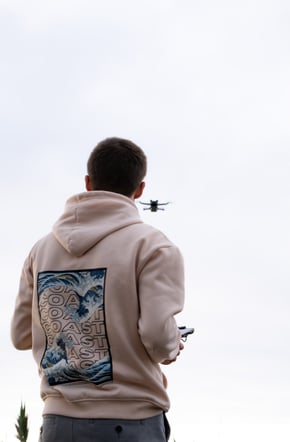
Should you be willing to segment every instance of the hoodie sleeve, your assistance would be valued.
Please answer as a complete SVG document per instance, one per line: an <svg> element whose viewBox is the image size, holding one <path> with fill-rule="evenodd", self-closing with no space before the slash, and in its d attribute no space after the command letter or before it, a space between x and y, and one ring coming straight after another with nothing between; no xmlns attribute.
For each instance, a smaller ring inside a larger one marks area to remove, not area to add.
<svg viewBox="0 0 290 442"><path fill-rule="evenodd" d="M19 291L16 299L14 311L11 323L11 337L13 345L19 350L27 350L32 348L32 309L33 287L33 277L29 256L25 262L22 271L19 288Z"/></svg>
<svg viewBox="0 0 290 442"><path fill-rule="evenodd" d="M155 362L160 363L166 360L173 360L179 352L180 334L175 319L175 315L183 309L184 301L184 276L183 259L178 249L174 246L169 246L160 248L152 255L143 268L139 278L139 297L140 309L139 332L142 342L151 358Z"/></svg>

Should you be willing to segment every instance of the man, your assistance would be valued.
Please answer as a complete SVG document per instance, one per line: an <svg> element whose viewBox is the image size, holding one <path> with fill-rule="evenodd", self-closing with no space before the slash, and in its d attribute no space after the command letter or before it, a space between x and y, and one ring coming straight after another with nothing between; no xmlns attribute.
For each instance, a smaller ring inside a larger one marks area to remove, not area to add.
<svg viewBox="0 0 290 442"><path fill-rule="evenodd" d="M166 390L166 380L159 365L174 362L183 347L174 316L182 310L184 298L183 261L179 250L159 231L141 221L134 200L142 195L147 162L144 152L130 140L110 138L98 143L88 159L88 174L85 178L87 192L73 196L68 200L63 214L55 224L51 233L36 243L24 264L11 327L12 342L20 350L32 349L41 374L41 395L44 401L43 422L40 439L44 442L130 441L135 442L163 442L167 440L169 430L165 414L170 405Z"/></svg>

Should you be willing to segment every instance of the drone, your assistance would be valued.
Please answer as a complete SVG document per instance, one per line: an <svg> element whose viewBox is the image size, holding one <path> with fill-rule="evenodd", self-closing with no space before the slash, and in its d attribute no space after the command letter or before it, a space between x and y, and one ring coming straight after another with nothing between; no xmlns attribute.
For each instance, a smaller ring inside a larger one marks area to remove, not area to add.
<svg viewBox="0 0 290 442"><path fill-rule="evenodd" d="M157 212L159 210L164 210L166 209L159 207L162 206L170 204L168 203L170 202L163 203L159 203L158 200L149 200L151 201L147 203L143 202L140 201L140 204L148 206L148 207L142 209L145 210L150 210L152 212Z"/></svg>

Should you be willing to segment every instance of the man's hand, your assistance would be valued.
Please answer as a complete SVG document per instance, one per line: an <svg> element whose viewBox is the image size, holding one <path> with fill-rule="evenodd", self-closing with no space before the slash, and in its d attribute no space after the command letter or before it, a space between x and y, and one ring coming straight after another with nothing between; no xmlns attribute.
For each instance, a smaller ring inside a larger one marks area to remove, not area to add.
<svg viewBox="0 0 290 442"><path fill-rule="evenodd" d="M175 358L171 360L165 360L160 364L167 365L171 364L171 363L176 361L178 356L180 355L180 353L184 348L184 346L182 342L180 342L179 347L179 351Z"/></svg>

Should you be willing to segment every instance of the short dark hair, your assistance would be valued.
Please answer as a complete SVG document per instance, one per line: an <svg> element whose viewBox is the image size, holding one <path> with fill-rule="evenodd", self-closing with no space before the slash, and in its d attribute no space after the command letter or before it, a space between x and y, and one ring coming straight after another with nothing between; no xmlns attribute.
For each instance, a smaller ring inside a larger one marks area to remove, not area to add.
<svg viewBox="0 0 290 442"><path fill-rule="evenodd" d="M115 192L127 196L131 196L145 177L147 168L147 160L143 150L131 141L123 138L112 137L104 140L98 143L91 153L87 163L87 171L90 179L92 190L99 190Z"/></svg>

